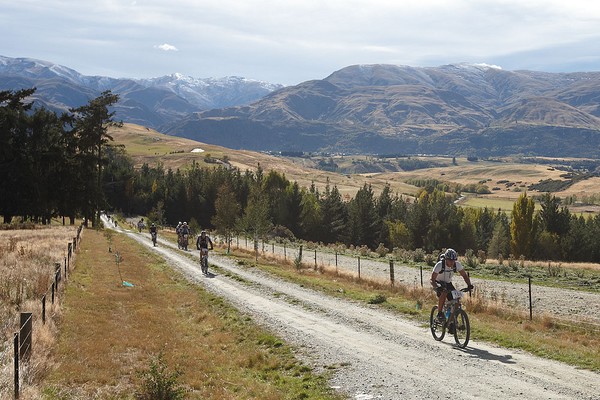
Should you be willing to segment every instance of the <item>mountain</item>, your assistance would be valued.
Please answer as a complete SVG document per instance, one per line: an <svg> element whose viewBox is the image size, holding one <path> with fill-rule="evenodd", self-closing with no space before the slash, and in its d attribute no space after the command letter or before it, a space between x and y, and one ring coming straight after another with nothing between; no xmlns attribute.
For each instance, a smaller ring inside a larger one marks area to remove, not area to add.
<svg viewBox="0 0 600 400"><path fill-rule="evenodd" d="M275 91L249 105L209 110L191 114L164 130L169 134L232 148L265 151L288 151L391 154L441 154L485 157L514 154L600 158L600 72L562 73L549 73L530 71L507 71L487 65L457 64L437 67L420 68L390 65L355 65L337 71L324 79L310 81Z"/></svg>
<svg viewBox="0 0 600 400"><path fill-rule="evenodd" d="M201 79L176 74L150 79L121 79L99 76L85 76L72 69L45 61L26 58L12 58L0 56L0 90L15 90L36 87L36 93L32 96L36 106L40 106L59 112L65 112L72 108L82 106L105 90L110 90L121 97L115 108L118 119L158 129L162 126L180 119L191 113L209 109L236 106L250 103L283 86L275 84L238 77L213 78Z"/></svg>

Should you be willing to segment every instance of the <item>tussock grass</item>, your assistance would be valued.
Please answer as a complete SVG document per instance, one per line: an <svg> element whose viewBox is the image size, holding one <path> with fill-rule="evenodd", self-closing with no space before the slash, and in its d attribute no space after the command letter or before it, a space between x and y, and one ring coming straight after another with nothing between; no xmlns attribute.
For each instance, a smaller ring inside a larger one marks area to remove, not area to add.
<svg viewBox="0 0 600 400"><path fill-rule="evenodd" d="M113 253L108 253L107 238L98 232L88 232L77 260L77 266L67 290L60 330L60 339L55 352L56 367L44 381L42 391L48 399L131 398L139 384L139 371L146 370L153 359L161 353L168 367L181 372L179 379L189 399L255 399L336 398L326 386L324 377L316 376L296 361L290 349L277 338L264 331L219 298L190 283L166 265L159 257L122 235L111 237ZM134 284L133 288L122 286L115 261L115 250L122 256L120 266L123 279Z"/></svg>

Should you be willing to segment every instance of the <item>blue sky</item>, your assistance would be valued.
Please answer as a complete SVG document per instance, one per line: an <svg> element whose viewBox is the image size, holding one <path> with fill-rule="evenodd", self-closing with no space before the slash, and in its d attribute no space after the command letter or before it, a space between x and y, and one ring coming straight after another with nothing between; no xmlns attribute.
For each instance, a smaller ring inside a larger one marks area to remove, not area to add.
<svg viewBox="0 0 600 400"><path fill-rule="evenodd" d="M551 72L600 71L600 3L596 0L344 0L25 0L0 0L0 55L41 59L70 67L85 75L143 78L179 73L199 78L237 76L290 85L313 79L322 79L338 69L355 64L389 64L419 66L434 66L464 62L493 64L508 70L526 69Z"/></svg>

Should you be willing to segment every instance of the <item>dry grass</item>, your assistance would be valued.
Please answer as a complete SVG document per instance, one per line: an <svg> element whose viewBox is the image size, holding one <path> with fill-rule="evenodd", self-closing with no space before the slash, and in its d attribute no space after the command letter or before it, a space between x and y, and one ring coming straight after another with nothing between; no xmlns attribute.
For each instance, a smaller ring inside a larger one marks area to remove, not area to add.
<svg viewBox="0 0 600 400"><path fill-rule="evenodd" d="M19 330L19 312L31 312L33 317L33 330L34 356L21 373L21 377L26 385L36 381L49 370L48 358L50 350L56 336L56 329L54 321L60 314L59 302L62 298L57 294L53 305L49 290L54 279L54 262L60 262L64 272L64 260L66 256L68 243L72 242L77 232L77 227L54 225L25 230L0 230L0 319L1 323L0 328L0 398L8 398L13 391L13 334ZM41 320L42 310L41 297L48 293L46 305L47 318L45 326Z"/></svg>
<svg viewBox="0 0 600 400"><path fill-rule="evenodd" d="M253 399L332 398L320 379L314 377L295 361L291 353L279 340L255 326L250 321L216 297L191 284L167 267L160 258L122 235L110 237L113 253L109 253L107 237L95 232L87 232L77 262L77 267L67 289L63 318L59 328L61 333L55 356L56 366L45 381L42 390L51 399L82 399L131 398L139 382L138 372L149 367L150 360L162 352L168 365L182 372L180 380L188 392L186 398L211 399ZM117 249L123 261L119 265L123 279L134 284L134 288L122 286L115 256Z"/></svg>

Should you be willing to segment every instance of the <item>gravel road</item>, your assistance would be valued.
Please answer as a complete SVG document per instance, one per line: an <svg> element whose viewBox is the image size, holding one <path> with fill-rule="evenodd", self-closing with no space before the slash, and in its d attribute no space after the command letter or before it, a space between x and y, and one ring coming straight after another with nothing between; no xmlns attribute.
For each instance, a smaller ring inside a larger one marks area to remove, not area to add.
<svg viewBox="0 0 600 400"><path fill-rule="evenodd" d="M471 340L467 349L458 349L448 338L441 342L434 341L427 327L375 307L330 297L268 275L251 267L241 267L229 258L211 254L210 264L242 279L231 279L216 271L205 278L200 272L198 254L178 250L168 243L160 242L158 247L152 247L149 235L128 231L127 234L156 251L190 280L221 296L293 345L297 350L298 357L318 370L331 372L330 384L350 399L444 399L448 398L469 399L600 399L600 375L595 373L533 356L525 352L506 349Z"/></svg>
<svg viewBox="0 0 600 400"><path fill-rule="evenodd" d="M588 322L600 328L600 313L591 310L600 310L600 294L534 285L532 287L532 302L534 315L556 315L564 319ZM360 265L361 277L390 282L390 268L389 261L380 261L343 255L332 253L304 249L302 259L304 264L314 266L335 269L337 264L338 271L350 274L358 275L358 269ZM485 280L473 278L472 282L487 299L495 299L501 303L525 311L529 311L529 285L510 282ZM394 281L406 284L421 285L421 278L427 286L432 269L423 269L422 274L420 269L396 263L394 267ZM269 244L258 246L261 252L268 255L274 255L283 259L294 260L298 255L298 249ZM243 240L235 241L240 247L248 250L252 250L252 244ZM462 277L457 277L454 282L457 287L462 287Z"/></svg>

